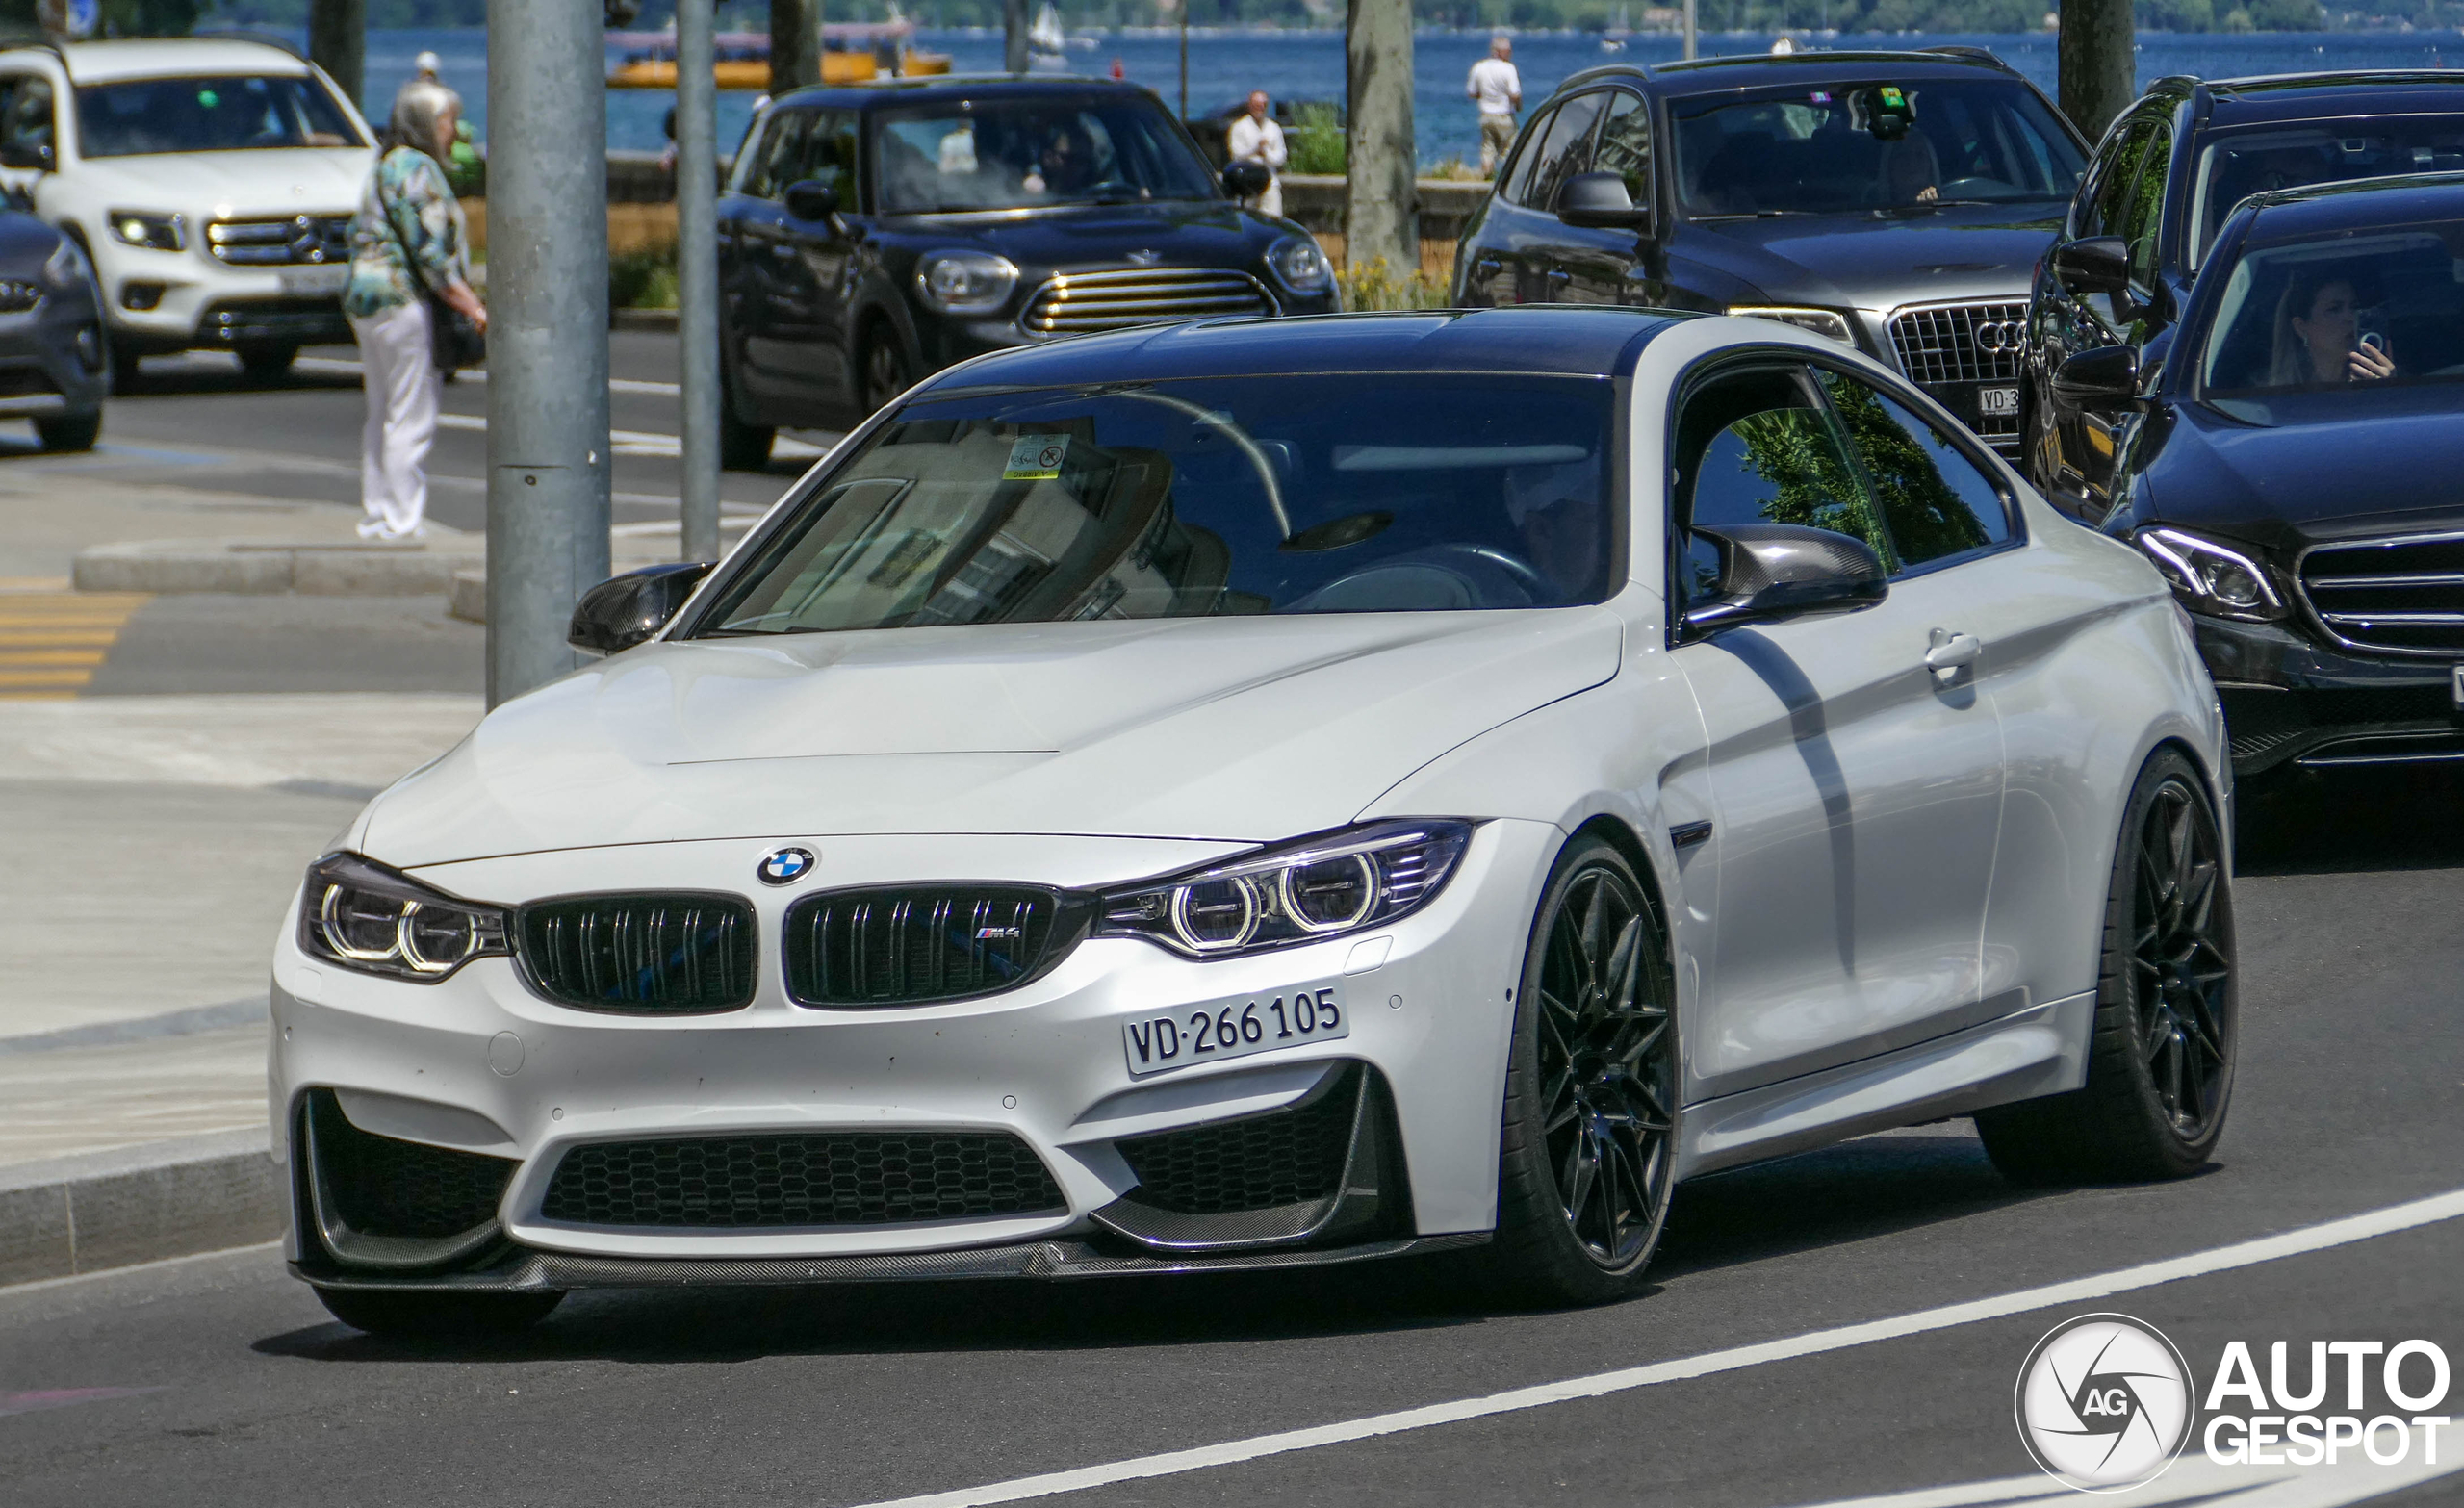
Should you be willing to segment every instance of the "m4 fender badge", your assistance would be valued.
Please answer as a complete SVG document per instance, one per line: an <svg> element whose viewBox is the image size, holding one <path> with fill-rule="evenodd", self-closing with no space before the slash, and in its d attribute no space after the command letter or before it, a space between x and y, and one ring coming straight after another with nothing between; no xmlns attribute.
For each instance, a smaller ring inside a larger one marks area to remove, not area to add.
<svg viewBox="0 0 2464 1508"><path fill-rule="evenodd" d="M802 847L782 847L764 856L757 866L757 876L763 883L776 886L790 884L806 877L817 863L814 852Z"/></svg>

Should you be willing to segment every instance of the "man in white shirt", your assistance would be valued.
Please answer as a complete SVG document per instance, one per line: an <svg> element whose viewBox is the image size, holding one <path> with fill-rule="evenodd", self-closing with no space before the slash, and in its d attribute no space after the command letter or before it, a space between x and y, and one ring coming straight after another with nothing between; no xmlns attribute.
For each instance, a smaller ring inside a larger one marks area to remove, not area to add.
<svg viewBox="0 0 2464 1508"><path fill-rule="evenodd" d="M1265 166L1271 176L1267 191L1248 202L1248 206L1269 217L1281 217L1282 208L1279 174L1288 162L1288 151L1282 129L1270 115L1270 99L1267 92L1258 89L1248 96L1245 113L1233 122L1227 134L1227 154L1231 161L1254 161Z"/></svg>
<svg viewBox="0 0 2464 1508"><path fill-rule="evenodd" d="M1480 171L1484 178L1493 177L1513 141L1522 95L1519 74L1511 61L1513 47L1507 37L1493 38L1491 56L1476 63L1468 73L1467 95L1477 103L1480 127Z"/></svg>

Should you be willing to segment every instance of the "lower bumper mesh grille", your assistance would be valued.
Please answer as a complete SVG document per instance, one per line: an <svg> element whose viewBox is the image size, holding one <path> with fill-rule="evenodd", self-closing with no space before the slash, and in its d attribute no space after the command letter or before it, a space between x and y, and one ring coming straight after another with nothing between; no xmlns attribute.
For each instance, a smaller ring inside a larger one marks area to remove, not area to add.
<svg viewBox="0 0 2464 1508"><path fill-rule="evenodd" d="M739 898L699 894L586 896L524 907L517 930L519 958L534 985L551 999L582 1009L629 1013L687 1014L734 1010L750 1003L755 988L757 937L751 907Z"/></svg>
<svg viewBox="0 0 2464 1508"><path fill-rule="evenodd" d="M903 1132L683 1138L576 1146L560 1160L541 1209L546 1218L571 1224L624 1228L702 1228L864 1226L1064 1213L1067 1202L1047 1168L1022 1140L1005 1133Z"/></svg>
<svg viewBox="0 0 2464 1508"><path fill-rule="evenodd" d="M1332 1073L1303 1100L1281 1110L1231 1121L1116 1141L1116 1147L1139 1178L1138 1202L1153 1208L1183 1214L1224 1214L1297 1204L1334 1195L1343 1182L1355 1119L1359 1067Z"/></svg>

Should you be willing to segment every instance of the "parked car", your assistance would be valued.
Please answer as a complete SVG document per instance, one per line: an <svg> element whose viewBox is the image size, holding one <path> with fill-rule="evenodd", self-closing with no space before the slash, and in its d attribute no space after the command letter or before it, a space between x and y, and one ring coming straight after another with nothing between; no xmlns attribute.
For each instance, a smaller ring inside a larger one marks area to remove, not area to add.
<svg viewBox="0 0 2464 1508"><path fill-rule="evenodd" d="M252 377L264 380L286 372L300 345L351 339L340 307L350 255L348 227L375 156L367 125L321 69L277 46L245 40L175 38L85 42L0 51L0 180L76 243L100 279L116 375L129 378L141 356L199 347L233 351Z"/></svg>
<svg viewBox="0 0 2464 1508"><path fill-rule="evenodd" d="M2006 455L2016 455L2022 335L2031 268L2049 243L2086 157L2084 141L2032 84L1985 51L1958 46L1918 52L1835 52L1609 65L1574 76L1529 116L1486 205L1466 227L1457 254L1451 300L1462 307L1545 302L1637 304L1766 317L1810 330L1894 366Z"/></svg>
<svg viewBox="0 0 2464 1508"><path fill-rule="evenodd" d="M2239 773L2444 763L2464 759L2464 173L2280 190L2246 198L2220 227L2157 366L2143 372L2140 351L2125 344L2072 355L2051 379L2056 401L2109 427L2118 449L2105 531L2138 544L2164 572L2195 623L2198 644L2220 695ZM2123 297L2125 269L2116 267L2110 294Z"/></svg>
<svg viewBox="0 0 2464 1508"><path fill-rule="evenodd" d="M2118 345L2133 349L2143 371L2159 371L2193 285L2235 205L2251 193L2308 184L2464 168L2464 79L2451 71L2328 73L2206 82L2186 76L2161 80L2109 128L2065 220L2061 238L2036 275L2028 329L2030 385L2024 470L2051 501L2092 524L2106 515L2121 450L2113 416L2062 404L2048 384L2052 371L2075 354Z"/></svg>
<svg viewBox="0 0 2464 1508"><path fill-rule="evenodd" d="M1146 89L1092 79L1003 77L902 79L785 94L757 121L735 158L718 216L722 297L723 455L732 468L762 466L777 427L852 425L921 377L979 352L1143 323L1214 316L1320 313L1338 307L1332 268L1312 237L1296 223L1259 215L1233 201L1257 189L1255 165L1236 165L1219 179L1183 128Z"/></svg>
<svg viewBox="0 0 2464 1508"><path fill-rule="evenodd" d="M99 437L109 381L109 355L92 270L77 244L33 215L12 207L0 209L0 417L31 419L44 450L89 450Z"/></svg>
<svg viewBox="0 0 2464 1508"><path fill-rule="evenodd" d="M2186 624L2143 553L2066 522L1921 391L1841 345L1767 320L1551 308L1194 322L990 354L926 380L858 431L720 566L664 565L593 588L574 614L574 643L612 657L497 708L461 746L379 796L311 870L273 963L271 1082L297 1190L289 1256L337 1316L370 1330L529 1322L579 1286L1247 1270L1444 1251L1481 1265L1481 1292L1563 1303L1635 1292L1677 1180L1899 1124L1974 1112L1996 1163L2024 1179L2177 1177L2207 1160L2226 1116L2237 1035L2222 730Z"/></svg>

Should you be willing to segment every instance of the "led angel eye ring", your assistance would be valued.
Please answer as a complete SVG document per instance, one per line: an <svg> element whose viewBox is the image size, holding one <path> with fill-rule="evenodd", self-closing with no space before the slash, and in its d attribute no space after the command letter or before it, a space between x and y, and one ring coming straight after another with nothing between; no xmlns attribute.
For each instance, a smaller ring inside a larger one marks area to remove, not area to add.
<svg viewBox="0 0 2464 1508"><path fill-rule="evenodd" d="M1171 892L1170 918L1175 935L1183 945L1201 953L1220 952L1243 946L1255 934L1260 918L1259 897L1254 882L1246 877L1234 877L1219 882L1229 884L1240 900L1242 907L1241 923L1236 933L1223 938L1211 940L1200 938L1193 930L1189 915L1194 885L1180 885Z"/></svg>
<svg viewBox="0 0 2464 1508"><path fill-rule="evenodd" d="M446 973L475 956L482 942L475 919L464 912L467 942L459 957L441 960L430 960L420 951L415 934L415 921L421 910L421 902L405 902L403 912L398 923L396 950L413 970L423 973Z"/></svg>
<svg viewBox="0 0 2464 1508"><path fill-rule="evenodd" d="M345 940L338 912L345 887L339 884L329 884L320 906L320 927L324 939L339 958L358 962L382 962L393 958L399 949L402 934L398 924L395 945L379 950L356 947Z"/></svg>
<svg viewBox="0 0 2464 1508"><path fill-rule="evenodd" d="M1306 933L1321 933L1335 932L1357 925L1368 916L1376 904L1379 889L1376 871L1366 854L1352 854L1334 860L1317 859L1284 868L1279 874L1278 886L1282 909L1288 919ZM1339 860L1346 856L1360 870L1362 881L1362 897L1359 907L1350 915L1324 922L1312 921L1300 908L1295 890L1295 877L1304 869Z"/></svg>

